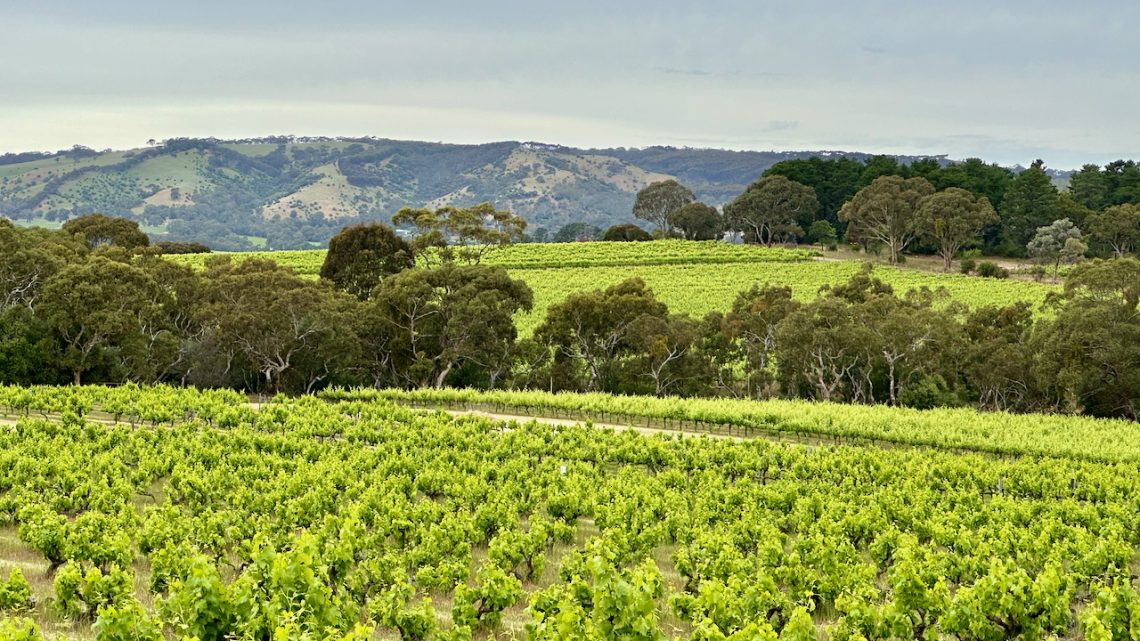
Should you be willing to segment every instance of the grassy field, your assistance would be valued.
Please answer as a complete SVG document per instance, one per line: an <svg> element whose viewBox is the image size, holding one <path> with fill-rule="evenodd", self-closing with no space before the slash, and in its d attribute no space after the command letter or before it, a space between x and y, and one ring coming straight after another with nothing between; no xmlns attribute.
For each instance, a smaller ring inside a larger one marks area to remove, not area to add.
<svg viewBox="0 0 1140 641"><path fill-rule="evenodd" d="M850 254L818 256L818 252L704 242L662 241L651 243L599 243L529 244L513 246L487 256L485 263L505 266L514 276L525 280L535 293L535 310L518 318L521 333L529 335L545 315L546 309L574 292L607 287L630 277L641 277L672 310L700 317L712 310L727 311L737 293L759 283L791 286L797 299L811 300L823 285L843 283L862 268L864 261ZM928 262L916 261L916 268L877 265L874 275L893 286L898 294L924 287L946 290L945 302L958 301L970 307L1011 304L1022 300L1039 307L1052 285L1017 279L999 280L928 270ZM325 255L323 250L233 254L239 260L243 257L271 258L307 277L316 278ZM208 255L171 256L171 259L200 268Z"/></svg>

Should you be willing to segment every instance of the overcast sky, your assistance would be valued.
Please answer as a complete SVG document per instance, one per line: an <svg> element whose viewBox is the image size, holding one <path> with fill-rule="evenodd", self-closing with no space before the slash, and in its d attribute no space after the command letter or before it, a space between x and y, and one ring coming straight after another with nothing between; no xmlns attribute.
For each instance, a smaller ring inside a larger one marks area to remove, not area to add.
<svg viewBox="0 0 1140 641"><path fill-rule="evenodd" d="M872 152L942 154L1026 165L1039 156L1058 169L1140 155L1139 2L830 1L736 2L609 1L541 2L419 2L198 0L179 2L121 0L0 2L0 152L85 146L127 148L174 136L352 135L453 142L532 140L588 147L665 145L767 150L835 149Z"/></svg>

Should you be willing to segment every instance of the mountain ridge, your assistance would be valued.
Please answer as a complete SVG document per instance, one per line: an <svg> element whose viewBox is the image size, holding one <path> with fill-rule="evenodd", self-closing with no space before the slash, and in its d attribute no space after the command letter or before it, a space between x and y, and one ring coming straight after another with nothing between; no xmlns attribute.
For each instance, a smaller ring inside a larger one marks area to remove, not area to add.
<svg viewBox="0 0 1140 641"><path fill-rule="evenodd" d="M751 151L661 146L637 148L580 148L534 141L503 141L479 144L459 144L362 137L274 136L244 139L174 138L133 149L97 151L80 146L58 152L11 153L0 156L0 215L21 221L53 223L94 211L137 218L156 235L174 240L199 240L220 248L243 248L262 239L272 248L304 247L323 243L343 225L363 220L385 220L402 207L464 206L486 201L521 214L533 228L546 227L551 233L569 222L585 222L602 227L632 220L631 209L636 191L653 181L674 178L691 188L699 199L714 205L726 203L776 162L797 158L846 156L861 161L879 154L836 151ZM928 159L949 163L946 155L893 155L901 162Z"/></svg>

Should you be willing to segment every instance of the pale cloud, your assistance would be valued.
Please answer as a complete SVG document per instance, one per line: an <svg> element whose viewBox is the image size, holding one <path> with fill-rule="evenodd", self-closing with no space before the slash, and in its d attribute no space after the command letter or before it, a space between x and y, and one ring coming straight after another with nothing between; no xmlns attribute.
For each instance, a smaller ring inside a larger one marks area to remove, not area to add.
<svg viewBox="0 0 1140 641"><path fill-rule="evenodd" d="M750 149L839 149L891 153L928 153L1024 164L1039 156L1058 168L1111 160L1140 147L1140 134L1130 125L1140 94L1135 58L1139 48L1127 27L1140 17L1140 8L1130 3L1008 2L911 3L902 1L767 3L763 2L649 3L422 2L416 3L249 1L174 3L110 0L100 3L49 1L0 7L0 23L9 57L0 67L0 150L54 149L81 143L96 147L133 147L150 138L179 136L358 135L450 141L535 140L587 147L669 144Z"/></svg>

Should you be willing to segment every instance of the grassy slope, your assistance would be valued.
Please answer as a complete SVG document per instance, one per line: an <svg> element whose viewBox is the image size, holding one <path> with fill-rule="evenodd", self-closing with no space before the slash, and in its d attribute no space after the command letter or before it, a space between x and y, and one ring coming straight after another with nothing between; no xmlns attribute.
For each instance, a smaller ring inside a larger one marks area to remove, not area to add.
<svg viewBox="0 0 1140 641"><path fill-rule="evenodd" d="M319 176L318 180L278 199L262 208L262 216L267 219L287 217L294 213L305 218L351 218L359 214L357 205L372 204L376 202L370 191L357 188L350 184L347 179L337 168L335 164L331 163L314 168L310 173Z"/></svg>
<svg viewBox="0 0 1140 641"><path fill-rule="evenodd" d="M197 191L208 187L209 183L205 181L203 172L207 163L206 156L198 152L183 152L176 155L162 156L150 159L131 169L128 173L134 176L143 184L154 184L169 187L177 187L185 191Z"/></svg>
<svg viewBox="0 0 1140 641"><path fill-rule="evenodd" d="M500 200L536 219L557 209L557 220L586 217L599 224L610 222L611 211L628 211L635 192L650 181L669 177L632 166L609 156L572 151L559 152L518 147L509 158L483 164L478 161L480 148L423 143L329 141L285 144L286 156L297 163L290 170L318 176L316 183L282 195L292 184L288 172L271 199L259 205L267 225L284 215L311 218L354 217L409 204L419 205L470 204L485 200ZM41 203L37 210L129 210L140 214L146 205L192 204L194 194L228 186L215 184L209 179L203 154L197 151L172 153L159 150L159 157L119 171L89 172L67 177L56 186L58 192ZM41 192L47 182L81 169L112 166L146 149L107 152L78 160L61 157L0 166L0 201L18 203ZM385 175L384 184L352 185L326 152L342 152L351 147L360 147L365 154L397 153L378 160L370 170L381 175L394 157L399 165ZM282 146L269 143L220 143L218 147L252 158L263 158ZM172 203L167 192L176 187L190 200ZM240 172L222 168L221 172L235 179L244 177Z"/></svg>

